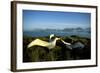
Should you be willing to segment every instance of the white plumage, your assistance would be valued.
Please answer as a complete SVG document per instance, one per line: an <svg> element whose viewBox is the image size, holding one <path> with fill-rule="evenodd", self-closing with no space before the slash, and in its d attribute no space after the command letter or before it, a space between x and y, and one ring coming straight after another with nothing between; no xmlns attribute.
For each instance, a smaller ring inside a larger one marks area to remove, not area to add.
<svg viewBox="0 0 100 73"><path fill-rule="evenodd" d="M64 41L64 40L61 39L61 41L65 44L66 48L67 48L71 50L72 50L72 44Z"/></svg>
<svg viewBox="0 0 100 73"><path fill-rule="evenodd" d="M64 44L68 45L72 45L71 44L66 42L63 40L61 40Z"/></svg>
<svg viewBox="0 0 100 73"><path fill-rule="evenodd" d="M54 34L51 34L50 37L50 41L49 42L41 40L42 39L36 39L34 40L30 43L29 43L27 47L29 48L33 46L37 46L48 47L46 48L51 49L55 47L56 46L56 42L57 40L61 40L66 46L68 48L72 49L70 45L72 44L66 42L63 40L59 38L54 38L56 39L52 40L51 41L52 37L54 37Z"/></svg>
<svg viewBox="0 0 100 73"><path fill-rule="evenodd" d="M50 42L53 36L54 38L54 34L51 34L50 37Z"/></svg>
<svg viewBox="0 0 100 73"><path fill-rule="evenodd" d="M46 48L51 49L55 47L56 45L56 41L60 39L61 38L55 38L53 41L49 42L38 39L33 40L30 44L29 42L28 48L32 47L33 46L37 46L35 45L39 46L48 47Z"/></svg>

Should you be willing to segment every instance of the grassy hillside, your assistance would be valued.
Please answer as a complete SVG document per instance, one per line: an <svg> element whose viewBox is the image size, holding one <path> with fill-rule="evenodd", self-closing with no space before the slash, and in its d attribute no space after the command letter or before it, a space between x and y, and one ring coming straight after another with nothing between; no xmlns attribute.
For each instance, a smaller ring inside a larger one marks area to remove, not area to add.
<svg viewBox="0 0 100 73"><path fill-rule="evenodd" d="M57 42L57 46L51 50L48 50L47 48L39 46L35 46L30 48L27 48L27 45L32 41L37 38L38 38L45 41L49 41L49 36L45 37L30 37L24 36L23 39L23 62L34 62L49 61L54 61L69 60L73 60L86 59L90 59L91 57L90 53L91 54L90 50L91 52L91 39L83 37L78 37L80 36L72 35L74 36L66 37L68 36L64 37L59 37L61 38L65 41L68 42L72 43L78 41L82 42L85 46L84 50L80 50L76 49L76 51L75 49L76 53L77 54L73 54L74 50L69 50L65 48L65 47L58 44L60 41ZM56 36L58 37L60 36ZM75 57L73 56L75 55Z"/></svg>

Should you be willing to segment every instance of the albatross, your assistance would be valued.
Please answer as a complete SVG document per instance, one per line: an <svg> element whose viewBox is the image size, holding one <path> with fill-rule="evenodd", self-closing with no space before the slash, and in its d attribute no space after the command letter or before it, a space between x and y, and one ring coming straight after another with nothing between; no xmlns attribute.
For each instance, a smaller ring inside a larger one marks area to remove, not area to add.
<svg viewBox="0 0 100 73"><path fill-rule="evenodd" d="M54 37L54 34L51 34L50 37L50 41L49 42L41 40L42 39L36 39L34 40L30 43L29 43L27 47L29 48L33 46L40 46L45 47L49 49L51 49L55 47L56 45L56 41L61 39L60 38L56 38L52 41L51 42L51 38Z"/></svg>

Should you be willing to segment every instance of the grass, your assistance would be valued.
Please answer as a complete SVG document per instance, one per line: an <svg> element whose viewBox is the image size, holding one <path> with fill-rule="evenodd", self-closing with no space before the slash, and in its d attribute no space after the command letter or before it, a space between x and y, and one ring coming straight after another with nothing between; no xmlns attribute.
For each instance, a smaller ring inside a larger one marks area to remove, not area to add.
<svg viewBox="0 0 100 73"><path fill-rule="evenodd" d="M90 50L91 52L91 46L90 42L91 44L91 39L85 37L81 37L74 35L71 36L67 37L69 36L64 37L56 36L62 38L64 41L69 42L71 43L73 39L73 42L78 41L82 42L85 46L84 50L80 50L82 51L75 49L77 50L67 50L64 46L60 46L58 45L54 48L50 50L47 49L47 48L39 46L35 46L30 48L27 48L27 45L32 41L37 38L38 38L45 41L49 41L49 36L45 37L28 37L24 36L23 39L23 62L36 62L51 61L56 61L69 60L73 60L86 59L90 59L91 57L90 53L91 54ZM73 54L73 52L76 52L76 54ZM58 42L59 44L59 41Z"/></svg>

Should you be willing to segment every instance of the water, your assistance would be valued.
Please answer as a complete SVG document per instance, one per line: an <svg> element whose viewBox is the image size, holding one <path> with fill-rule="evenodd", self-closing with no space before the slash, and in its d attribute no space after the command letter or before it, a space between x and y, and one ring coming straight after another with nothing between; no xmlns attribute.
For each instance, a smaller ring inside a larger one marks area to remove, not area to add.
<svg viewBox="0 0 100 73"><path fill-rule="evenodd" d="M35 30L33 31L24 31L23 34L25 36L36 37L41 36L39 37L49 36L51 34L55 34L55 35L64 37L65 36L78 35L76 36L86 37L90 38L91 37L91 33L88 31L83 30L85 31L51 31L45 30L47 31L41 30Z"/></svg>

